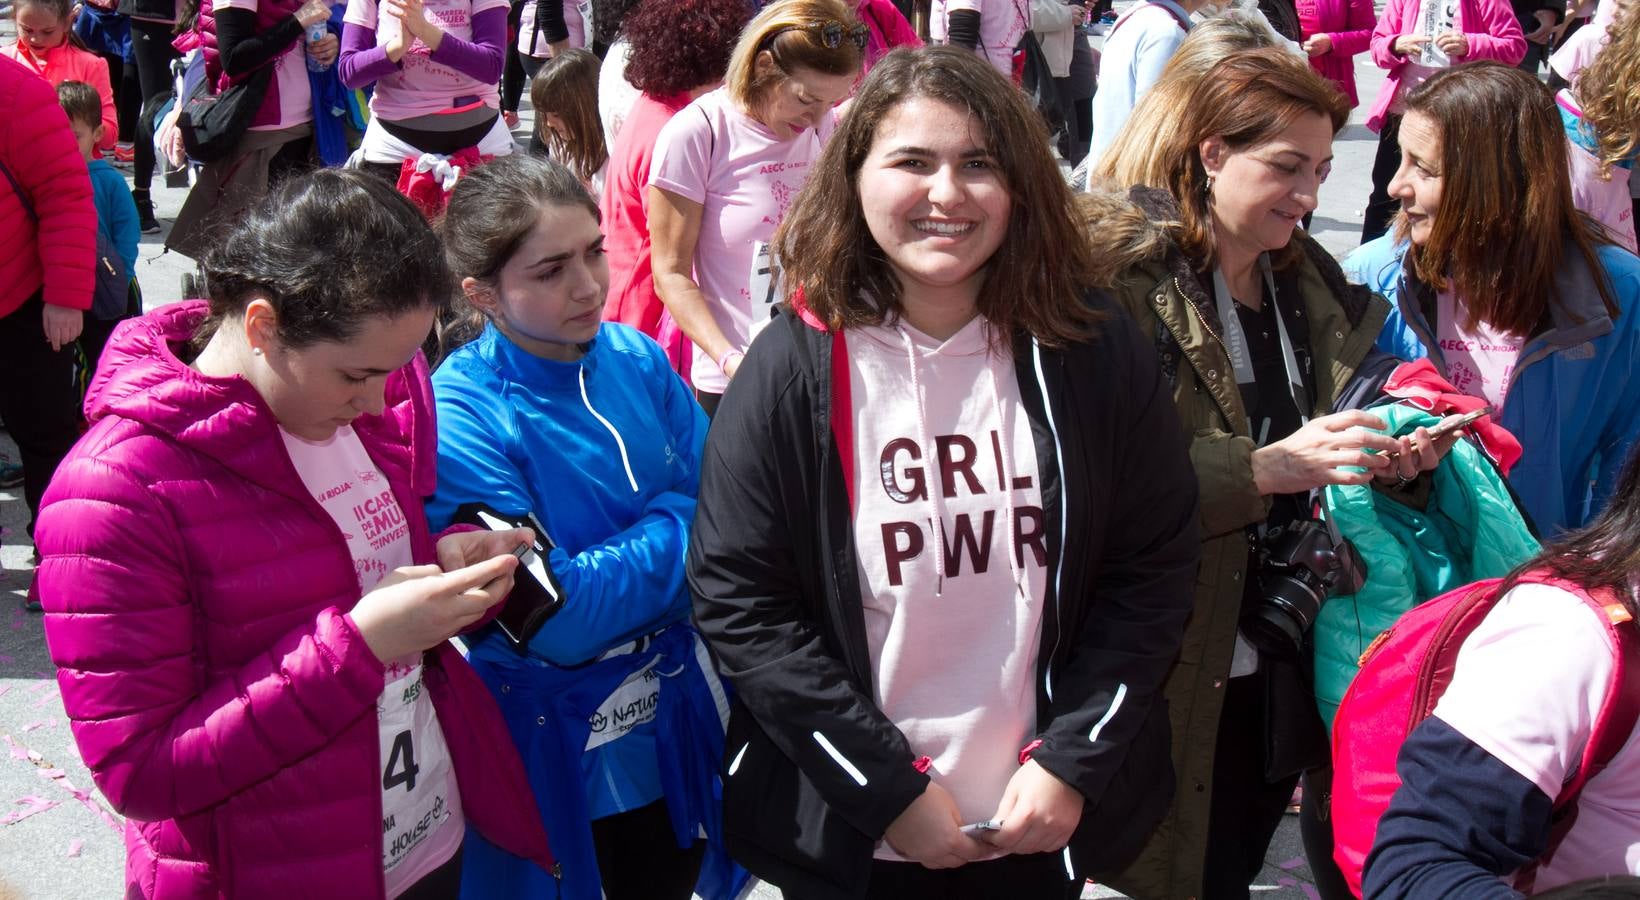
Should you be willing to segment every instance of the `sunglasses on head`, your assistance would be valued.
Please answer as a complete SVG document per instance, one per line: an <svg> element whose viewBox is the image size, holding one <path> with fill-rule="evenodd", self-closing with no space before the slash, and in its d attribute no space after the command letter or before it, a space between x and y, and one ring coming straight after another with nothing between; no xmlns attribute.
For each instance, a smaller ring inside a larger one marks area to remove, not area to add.
<svg viewBox="0 0 1640 900"><path fill-rule="evenodd" d="M785 26L774 31L764 39L760 49L770 49L775 39L788 31L805 31L815 40L827 49L836 49L841 46L845 38L849 39L859 51L864 51L868 43L869 29L863 24L858 23L848 26L836 20L823 20L801 25Z"/></svg>

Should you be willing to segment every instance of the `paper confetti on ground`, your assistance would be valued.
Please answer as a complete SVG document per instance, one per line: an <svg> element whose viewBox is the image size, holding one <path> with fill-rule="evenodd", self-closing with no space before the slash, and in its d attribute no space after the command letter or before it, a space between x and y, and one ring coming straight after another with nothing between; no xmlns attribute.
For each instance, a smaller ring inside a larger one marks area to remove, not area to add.
<svg viewBox="0 0 1640 900"><path fill-rule="evenodd" d="M15 801L16 805L24 806L24 809L12 812L0 817L0 825L10 825L34 815L50 810L60 805L62 801L53 801L33 795L20 798Z"/></svg>
<svg viewBox="0 0 1640 900"><path fill-rule="evenodd" d="M84 846L84 841L80 839L74 839L69 843L65 856L72 858L80 856Z"/></svg>
<svg viewBox="0 0 1640 900"><path fill-rule="evenodd" d="M1306 860L1301 857L1295 857L1277 864L1277 868L1286 871L1291 871L1297 869L1306 865Z"/></svg>

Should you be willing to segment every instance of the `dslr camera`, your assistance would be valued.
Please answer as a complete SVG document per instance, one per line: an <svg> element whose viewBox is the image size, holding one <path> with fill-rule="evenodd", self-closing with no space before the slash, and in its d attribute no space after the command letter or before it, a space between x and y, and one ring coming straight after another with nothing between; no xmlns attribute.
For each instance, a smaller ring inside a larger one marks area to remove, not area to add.
<svg viewBox="0 0 1640 900"><path fill-rule="evenodd" d="M1297 658L1304 638L1329 595L1358 593L1367 579L1366 566L1351 543L1335 533L1321 520L1299 520L1265 540L1257 573L1259 602L1244 613L1239 626L1244 637L1261 651L1283 658Z"/></svg>

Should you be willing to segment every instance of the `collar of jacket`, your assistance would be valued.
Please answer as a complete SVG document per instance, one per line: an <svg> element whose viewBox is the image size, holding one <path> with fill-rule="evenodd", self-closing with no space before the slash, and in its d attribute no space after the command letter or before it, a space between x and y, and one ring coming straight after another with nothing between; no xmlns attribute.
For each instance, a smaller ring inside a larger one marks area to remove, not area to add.
<svg viewBox="0 0 1640 900"><path fill-rule="evenodd" d="M1388 303L1363 286L1351 284L1330 254L1306 234L1294 233L1302 253L1296 265L1277 271L1278 280L1296 287L1309 323L1311 354L1314 360L1317 392L1311 417L1332 413L1333 399L1341 392L1374 343L1389 313ZM1136 266L1130 276L1132 285L1146 285L1150 308L1163 323L1236 434L1249 435L1249 424L1222 336L1223 330L1213 298L1201 287L1193 261L1164 233L1158 252ZM1177 221L1178 205L1168 192L1138 185L1129 192L1129 200L1154 223Z"/></svg>
<svg viewBox="0 0 1640 900"><path fill-rule="evenodd" d="M1547 320L1524 344L1507 386L1511 388L1528 368L1556 353L1577 347L1610 334L1615 326L1601 298L1598 279L1605 276L1589 266L1574 242L1567 240L1563 243L1564 264L1555 275L1556 302L1549 303ZM1434 309L1435 290L1416 276L1408 246L1400 247L1401 268L1397 302L1404 319L1423 344L1427 352L1444 370L1445 364L1430 318L1425 311Z"/></svg>
<svg viewBox="0 0 1640 900"><path fill-rule="evenodd" d="M241 377L217 378L199 373L178 357L176 349L187 343L208 312L204 300L176 303L121 325L110 341L86 399L87 418L92 424L109 415L140 421L178 444L220 462L237 475L270 491L313 502L285 451L273 413L250 383ZM400 499L404 504L433 493L436 481L436 430L431 389L424 357L418 352L410 364L387 377L384 412L355 418L353 426L376 463L385 470L403 468L413 494Z"/></svg>

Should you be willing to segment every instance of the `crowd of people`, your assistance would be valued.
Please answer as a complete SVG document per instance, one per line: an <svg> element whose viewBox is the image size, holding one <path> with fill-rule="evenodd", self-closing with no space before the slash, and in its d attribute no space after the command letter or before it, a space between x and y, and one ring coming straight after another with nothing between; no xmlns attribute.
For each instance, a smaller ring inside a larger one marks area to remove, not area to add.
<svg viewBox="0 0 1640 900"><path fill-rule="evenodd" d="M885 0L349 0L215 0L211 5L14 0L18 42L0 58L0 417L17 445L36 559L32 588L80 756L124 822L126 897L736 898L755 876L793 898L1079 897L1090 879L1137 898L1246 898L1292 805L1321 898L1640 897L1640 795L1625 769L1640 748L1640 273L1630 172L1640 153L1640 1L1603 0L1592 10L1486 0L1215 3L1138 0L1107 20L1097 64L1083 32L1107 10L1052 0L935 0L920 11ZM1355 56L1389 70L1366 124L1379 135L1360 247L1338 260L1306 231L1359 92ZM199 262L193 297L144 312L133 272L156 168L192 172L193 188L165 243ZM514 136L526 83L535 128Z"/></svg>

